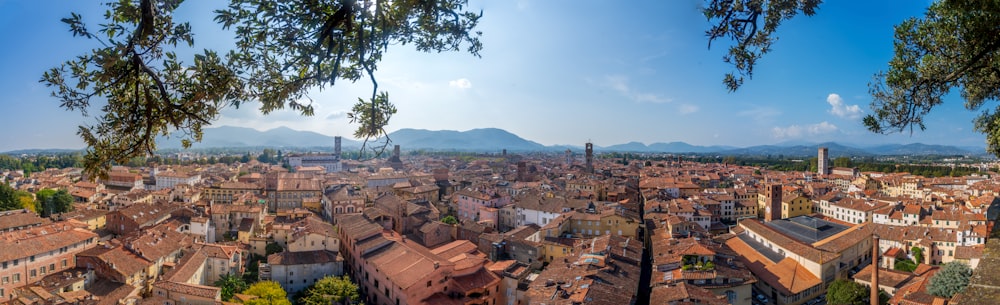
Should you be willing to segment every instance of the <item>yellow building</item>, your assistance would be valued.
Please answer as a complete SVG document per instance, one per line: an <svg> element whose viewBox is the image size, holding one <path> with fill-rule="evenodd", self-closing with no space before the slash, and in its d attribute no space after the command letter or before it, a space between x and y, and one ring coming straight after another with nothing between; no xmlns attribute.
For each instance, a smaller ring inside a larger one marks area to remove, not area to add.
<svg viewBox="0 0 1000 305"><path fill-rule="evenodd" d="M616 235L635 238L640 222L636 220L620 214L616 210L610 209L595 213L591 213L574 211L565 213L555 218L541 229L546 232L542 236L551 237L564 237L568 235L575 237L592 237L604 235Z"/></svg>
<svg viewBox="0 0 1000 305"><path fill-rule="evenodd" d="M809 198L797 193L785 193L782 198L782 204L781 218L785 219L798 216L813 214L813 209L812 202Z"/></svg>
<svg viewBox="0 0 1000 305"><path fill-rule="evenodd" d="M262 187L255 183L235 182L229 181L216 184L211 187L203 189L202 197L212 201L215 203L233 203L236 198L245 193L251 193L255 195L260 195L261 193ZM239 201L237 204L241 204Z"/></svg>
<svg viewBox="0 0 1000 305"><path fill-rule="evenodd" d="M562 258L573 254L573 249L572 243L576 241L576 239L560 238L547 238L541 241L542 262L549 263L560 260Z"/></svg>

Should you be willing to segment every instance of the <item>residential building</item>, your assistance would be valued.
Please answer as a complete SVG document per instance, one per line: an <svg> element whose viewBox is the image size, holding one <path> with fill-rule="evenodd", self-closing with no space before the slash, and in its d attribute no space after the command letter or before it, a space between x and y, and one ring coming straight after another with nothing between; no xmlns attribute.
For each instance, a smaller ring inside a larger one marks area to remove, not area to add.
<svg viewBox="0 0 1000 305"><path fill-rule="evenodd" d="M88 230L84 224L70 221L63 221L54 223L15 230L10 230L0 235L0 288L4 293L0 295L0 303L9 301L10 292L17 288L37 282L48 275L57 273L76 267L76 255L96 246L98 235Z"/></svg>

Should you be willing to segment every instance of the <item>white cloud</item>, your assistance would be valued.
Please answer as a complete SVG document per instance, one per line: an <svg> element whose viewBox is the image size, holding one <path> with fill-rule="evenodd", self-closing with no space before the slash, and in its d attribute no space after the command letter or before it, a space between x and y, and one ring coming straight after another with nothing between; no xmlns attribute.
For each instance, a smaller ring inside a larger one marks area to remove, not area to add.
<svg viewBox="0 0 1000 305"><path fill-rule="evenodd" d="M468 89L472 87L472 82L465 78L461 78L455 80L449 81L449 86L455 88L464 89Z"/></svg>
<svg viewBox="0 0 1000 305"><path fill-rule="evenodd" d="M680 104L678 111L682 114L688 114L696 112L699 110L699 107L695 105L689 104L682 104L681 106Z"/></svg>
<svg viewBox="0 0 1000 305"><path fill-rule="evenodd" d="M862 111L858 105L845 105L842 98L836 93L832 93L828 95L826 101L833 107L828 111L832 114L838 117L850 119L856 119L860 117L862 113Z"/></svg>
<svg viewBox="0 0 1000 305"><path fill-rule="evenodd" d="M746 110L741 111L736 113L737 116L746 117L751 118L753 122L755 122L763 124L767 124L774 121L774 119L782 114L782 112L775 108L758 106L753 106L753 108Z"/></svg>
<svg viewBox="0 0 1000 305"><path fill-rule="evenodd" d="M826 121L824 121L819 123L802 126L803 125L792 125L785 127L772 127L772 133L773 137L780 139L800 138L804 136L814 136L831 133L837 131L838 127Z"/></svg>
<svg viewBox="0 0 1000 305"><path fill-rule="evenodd" d="M620 75L610 75L605 77L605 81L604 85L616 91L623 96L628 98L636 102L644 103L668 103L672 102L672 99L663 97L654 93L640 92L634 89L629 86L627 77Z"/></svg>

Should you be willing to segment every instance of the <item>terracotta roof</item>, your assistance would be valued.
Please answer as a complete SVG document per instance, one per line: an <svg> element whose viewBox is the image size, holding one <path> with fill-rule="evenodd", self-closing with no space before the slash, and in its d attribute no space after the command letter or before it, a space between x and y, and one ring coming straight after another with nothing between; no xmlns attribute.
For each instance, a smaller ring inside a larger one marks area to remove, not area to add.
<svg viewBox="0 0 1000 305"><path fill-rule="evenodd" d="M293 252L286 251L272 254L267 257L267 263L271 265L299 265L320 264L340 261L344 260L338 253L325 250L317 250L315 251Z"/></svg>
<svg viewBox="0 0 1000 305"><path fill-rule="evenodd" d="M814 248L812 246L802 243L783 234L755 219L747 219L740 222L739 226L743 227L770 241L773 244L779 245L787 250L814 262L827 262L840 257L840 254L828 252Z"/></svg>
<svg viewBox="0 0 1000 305"><path fill-rule="evenodd" d="M9 261L60 249L74 244L84 242L91 239L96 239L98 235L88 230L80 228L57 224L53 225L33 228L32 230L21 230L24 231L34 231L38 233L26 234L14 234L12 233L0 234L0 254L0 261Z"/></svg>
<svg viewBox="0 0 1000 305"><path fill-rule="evenodd" d="M221 294L221 288L199 285L168 281L158 281L152 285L157 288L163 289L172 293L178 293L212 299L219 299Z"/></svg>
<svg viewBox="0 0 1000 305"><path fill-rule="evenodd" d="M670 304L693 304L716 305L722 305L729 304L725 296L715 295L709 290L682 282L672 285L663 285L654 287L650 293L650 305L659 304L665 305Z"/></svg>
<svg viewBox="0 0 1000 305"><path fill-rule="evenodd" d="M740 257L744 264L761 280L778 290L785 295L794 295L813 287L822 284L821 280L791 258L785 258L776 263L772 261L758 252L739 238L732 238L726 241L726 245L733 249Z"/></svg>
<svg viewBox="0 0 1000 305"><path fill-rule="evenodd" d="M0 232L13 228L28 226L35 226L50 223L52 222L47 219L41 218L35 213L25 209L21 210L5 211L0 212Z"/></svg>

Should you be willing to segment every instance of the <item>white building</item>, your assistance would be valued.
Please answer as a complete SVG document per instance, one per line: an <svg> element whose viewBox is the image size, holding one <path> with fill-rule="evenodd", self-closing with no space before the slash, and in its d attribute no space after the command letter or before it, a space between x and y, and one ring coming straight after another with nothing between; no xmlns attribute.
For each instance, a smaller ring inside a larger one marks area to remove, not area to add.
<svg viewBox="0 0 1000 305"><path fill-rule="evenodd" d="M193 186L200 182L201 178L200 174L192 174L192 175L174 172L157 172L155 175L155 184L152 189L157 190L168 188L173 188L177 185L184 184Z"/></svg>
<svg viewBox="0 0 1000 305"><path fill-rule="evenodd" d="M293 294L306 288L327 276L343 276L343 258L336 252L319 250L317 251L294 252L285 251L268 256L267 263L260 266L260 280L272 280L278 282L287 293Z"/></svg>
<svg viewBox="0 0 1000 305"><path fill-rule="evenodd" d="M323 167L327 173L339 172L343 170L341 161L339 155L327 154L311 154L307 155L292 155L287 158L290 167L294 168L299 166L306 167L311 167L316 166Z"/></svg>

